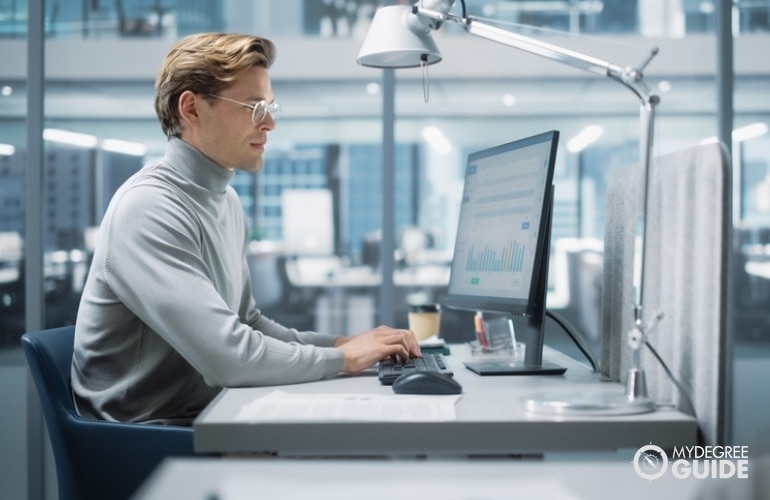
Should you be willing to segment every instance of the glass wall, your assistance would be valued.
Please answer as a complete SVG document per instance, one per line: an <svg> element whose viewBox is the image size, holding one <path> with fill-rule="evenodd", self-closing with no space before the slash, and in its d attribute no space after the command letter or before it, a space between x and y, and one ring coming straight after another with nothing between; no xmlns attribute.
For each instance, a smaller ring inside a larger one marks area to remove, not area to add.
<svg viewBox="0 0 770 500"><path fill-rule="evenodd" d="M50 303L48 325L71 322L89 253L89 238L116 187L145 161L163 154L164 142L151 107L154 71L168 45L181 36L197 31L224 30L259 32L278 40L281 55L272 72L275 90L286 110L266 155L266 169L255 177L241 176L235 180L257 240L282 241L281 190L313 187L332 191L336 265L373 265L371 248L380 228L381 91L379 71L354 67L355 52L377 4L371 1L301 1L248 3L229 1L154 1L125 3L61 1L47 3L45 31L49 41L46 93L46 276L46 297ZM464 159L468 152L553 128L561 129L554 235L556 239L601 240L603 232L603 194L607 172L638 159L638 104L632 94L611 82L504 48L488 46L450 26L436 35L446 60L430 71L427 87L418 71L397 71L396 103L398 155L396 234L412 239L396 248L399 265L416 261L444 266L450 256ZM662 49L647 69L647 82L662 99L656 124L655 155L694 145L717 134L713 2L513 2L467 1L468 13L512 31L521 31L623 65L640 64L654 44ZM749 1L735 3L734 16L737 55L736 126L759 127L759 137L736 140L736 219L742 227L763 228L767 212L762 196L766 171L767 135L760 135L768 120L767 71L743 71L741 50L752 51L767 41L769 6ZM3 199L0 228L10 249L22 233L24 148L23 126L24 74L6 76L0 110L0 130L7 146L2 157ZM25 2L13 2L0 10L0 42L12 48L26 35ZM6 293L3 329L13 335L23 330L14 293ZM318 61L305 57L307 41L315 39L326 48ZM422 136L429 129L449 143L449 151L440 151ZM594 142L568 146L569 141L587 130L596 132ZM749 241L762 241L761 229L747 229ZM433 281L429 287L405 292L441 293ZM552 287L560 290L566 277L554 273ZM124 59L137 51L150 52L154 57ZM128 66L119 59L137 61Z"/></svg>
<svg viewBox="0 0 770 500"><path fill-rule="evenodd" d="M281 244L283 227L281 197L283 189L327 189L333 194L334 265L326 273L353 266L377 267L376 243L380 230L381 123L381 72L355 66L353 59L377 3L372 1L277 1L246 5L233 1L93 3L63 1L46 5L48 59L46 91L46 300L49 305L48 325L72 322L90 252L89 238L116 187L145 161L163 154L164 142L151 107L154 71L170 42L188 33L215 29L264 33L278 41L281 55L272 72L275 90L286 111L266 153L266 168L257 176L238 176L235 183L249 217L253 239ZM477 39L449 26L435 35L446 60L429 70L426 86L419 71L397 70L396 258L402 270L415 262L445 267L451 255L464 158L469 152L554 128L562 132L557 179L554 239L594 247L602 243L605 179L609 170L638 161L638 103L634 95L615 83ZM693 146L716 135L714 2L497 2L468 0L467 11L485 21L580 50L623 66L641 64L654 44L662 49L647 68L646 81L662 99L656 124L655 155ZM768 84L768 70L754 63L753 53L767 43L769 6L747 1L736 3L733 11L736 46L735 123L756 133L736 138L736 221L752 241L762 242L767 212L762 196L767 167ZM13 153L2 156L3 200L0 227L9 248L23 238L23 176L25 160L23 128L24 74L7 76L0 108L0 132ZM0 6L0 42L12 49L26 33L24 1ZM17 291L4 294L3 328L11 343L23 329ZM430 279L426 287L407 288L399 301L441 295L441 279ZM567 278L554 271L551 287L563 291ZM594 131L594 142L569 145L587 131ZM319 40L318 57L306 57L311 40ZM553 307L572 308L555 292ZM377 322L376 300L372 300L371 322ZM436 138L447 141L448 151L435 144ZM587 335L598 338L594 320ZM14 264L3 264L10 277Z"/></svg>

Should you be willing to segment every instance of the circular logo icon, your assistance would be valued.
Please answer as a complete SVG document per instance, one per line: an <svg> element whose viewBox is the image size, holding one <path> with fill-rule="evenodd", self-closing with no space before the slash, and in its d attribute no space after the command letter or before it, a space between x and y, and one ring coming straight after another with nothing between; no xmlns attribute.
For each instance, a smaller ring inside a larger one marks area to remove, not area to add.
<svg viewBox="0 0 770 500"><path fill-rule="evenodd" d="M666 471L668 467L668 457L663 449L655 445L650 444L640 448L635 454L633 462L634 467L638 475L644 479L653 480L661 477Z"/></svg>

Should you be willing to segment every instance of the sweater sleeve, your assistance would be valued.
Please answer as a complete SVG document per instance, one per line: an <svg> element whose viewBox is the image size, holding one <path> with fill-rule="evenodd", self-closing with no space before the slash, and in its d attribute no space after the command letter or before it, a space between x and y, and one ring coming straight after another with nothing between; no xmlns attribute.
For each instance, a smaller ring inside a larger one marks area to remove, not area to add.
<svg viewBox="0 0 770 500"><path fill-rule="evenodd" d="M293 328L289 328L274 321L261 313L252 293L252 283L245 253L242 259L242 275L246 278L242 292L241 316L244 322L254 329L262 332L267 335L285 342L294 342L322 347L333 347L337 336L310 331L299 331Z"/></svg>
<svg viewBox="0 0 770 500"><path fill-rule="evenodd" d="M104 273L113 292L139 319L186 359L204 378L208 385L224 387L283 384L311 381L338 374L342 367L342 353L338 349L302 344L314 338L285 328L258 315L248 324L243 322L237 310L243 303L243 277L227 276L227 268L213 270L211 262L221 259L239 259L233 269L239 269L243 249L216 249L226 253L213 259L204 257L204 253L213 250L206 245L207 237L189 204L167 187L145 185L126 190L116 205L107 236L108 248ZM323 345L328 341L319 337L318 342ZM269 336L258 328L269 330Z"/></svg>

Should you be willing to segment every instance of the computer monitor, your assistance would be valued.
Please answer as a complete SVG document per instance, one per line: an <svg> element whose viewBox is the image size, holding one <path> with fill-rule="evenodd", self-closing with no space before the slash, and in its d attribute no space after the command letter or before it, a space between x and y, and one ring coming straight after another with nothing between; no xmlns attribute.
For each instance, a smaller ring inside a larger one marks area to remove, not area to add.
<svg viewBox="0 0 770 500"><path fill-rule="evenodd" d="M466 363L467 368L480 374L561 374L565 368L543 362L542 357L553 199L553 178L559 131L551 131L473 153L468 158L465 175L464 188L448 290L444 305L451 308L499 313L526 317L525 332L516 331L517 338L525 342L525 362L497 358Z"/></svg>

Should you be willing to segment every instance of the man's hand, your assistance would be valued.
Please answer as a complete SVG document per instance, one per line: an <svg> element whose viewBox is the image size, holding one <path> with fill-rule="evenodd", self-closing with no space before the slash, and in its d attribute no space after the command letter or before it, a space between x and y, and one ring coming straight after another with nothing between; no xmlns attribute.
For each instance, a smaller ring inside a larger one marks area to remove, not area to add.
<svg viewBox="0 0 770 500"><path fill-rule="evenodd" d="M334 345L344 353L343 372L352 373L359 372L371 366L375 363L387 357L397 357L405 360L411 357L417 357L421 356L419 344L412 332L408 330L391 328L386 326L380 326L372 330L367 331L352 337L339 337Z"/></svg>

